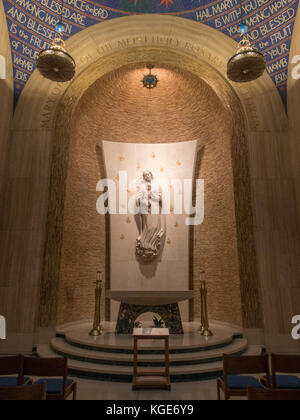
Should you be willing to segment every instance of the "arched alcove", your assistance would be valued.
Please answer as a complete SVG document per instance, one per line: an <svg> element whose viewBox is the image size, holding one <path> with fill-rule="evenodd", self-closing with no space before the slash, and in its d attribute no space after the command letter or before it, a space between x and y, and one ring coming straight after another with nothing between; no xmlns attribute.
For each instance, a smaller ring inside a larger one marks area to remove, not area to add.
<svg viewBox="0 0 300 420"><path fill-rule="evenodd" d="M201 153L199 165L195 172L196 179L205 179L205 219L203 224L191 229L190 252L190 288L195 291L195 298L190 307L190 320L200 319L199 294L200 270L205 269L209 288L209 306L212 319L242 326L242 311L234 197L234 189L231 150L232 125L228 112L212 88L201 79L188 71L156 62L154 72L159 80L158 87L151 91L144 88L141 82L147 71L145 65L134 64L120 68L103 76L87 89L80 99L72 116L64 213L57 321L58 325L93 318L93 278L97 267L107 268L106 288L110 289L111 269L106 263L110 261L110 247L107 241L109 226L105 226L105 217L97 214L95 204L97 199L96 184L105 174L101 173L95 147L103 141L147 144L197 141ZM174 243L182 240L173 233L168 233L166 248L170 248ZM109 306L105 313L103 304L103 314L109 320L116 321L117 307L112 315ZM154 154L150 169L160 166L160 156ZM176 156L179 171L183 156ZM135 228L130 216L127 221L131 230ZM126 234L126 223L119 232L119 236ZM134 163L143 171L143 161ZM173 214L173 225L179 222ZM125 277L123 289L127 287ZM121 153L119 158L125 160ZM113 241L121 239L114 237ZM177 275L181 276L178 268Z"/></svg>
<svg viewBox="0 0 300 420"><path fill-rule="evenodd" d="M231 128L231 149L233 168L234 188L236 208L235 208L237 228L239 261L247 261L246 265L239 264L241 286L243 321L244 325L260 325L260 317L258 283L256 273L255 253L253 240L250 184L247 161L248 157L246 141L246 129L243 112L237 97L222 77L208 66L198 61L194 62L191 58L172 51L151 49L146 48L141 55L141 49L130 49L124 53L116 53L116 56L109 56L108 65L105 72L102 60L101 71L105 74L111 69L121 67L115 61L123 64L127 61L129 65L148 62L157 62L163 65L175 65L200 77L214 89L228 115ZM60 263L60 255L62 240L64 207L62 205L65 200L65 180L67 176L67 165L70 141L70 135L72 116L75 108L71 106L69 101L74 99L74 95L78 95L78 88L82 92L87 89L83 87L88 79L88 87L100 69L96 63L86 71L95 76L87 77L84 71L70 87L63 99L57 111L56 130L52 171L52 184L50 200L50 209L48 223L49 229L46 247L44 279L47 279L48 285L52 285L45 295L46 300L42 302L42 313L45 313L46 307L50 304L49 293L53 294L53 302L57 309L59 274L57 268ZM53 275L54 281L48 281ZM250 311L249 307L257 309ZM51 312L53 317L54 312L52 307ZM56 321L56 308L55 310L55 323Z"/></svg>
<svg viewBox="0 0 300 420"><path fill-rule="evenodd" d="M272 264L272 259L266 250L259 258L259 280L257 275L251 206L251 188L248 169L248 146L250 150L250 167L253 190L257 178L262 170L259 165L261 152L261 143L266 137L283 138L287 125L287 120L278 92L267 74L255 82L243 86L230 84L226 79L226 62L235 50L236 44L217 31L198 23L170 16L150 16L146 15L117 19L88 28L69 40L66 46L77 62L77 77L69 84L53 84L34 72L22 93L15 115L11 141L17 146L11 158L12 163L21 155L23 161L31 161L31 165L16 170L16 180L10 187L15 189L19 200L26 200L27 206L14 215L13 225L7 232L3 259L13 246L17 248L20 241L24 245L18 268L9 268L6 277L11 279L18 286L12 290L13 296L21 296L26 284L27 298L16 303L22 315L22 326L13 323L11 329L30 334L39 326L43 328L53 328L56 324L59 275L66 172L72 115L81 96L93 83L104 75L126 65L156 62L189 71L212 87L227 111L232 127L232 154L242 301L243 324L245 328L258 328L262 326L259 293L259 281L271 281L272 275L263 270L264 264ZM37 221L34 232L29 231L24 219L28 211ZM255 220L259 220L262 212L258 201L253 201ZM28 316L28 307L36 308L40 295L40 310ZM21 282L18 274L22 267L23 273ZM257 246L263 245L258 234ZM35 265L29 264L34 256ZM14 230L14 226L18 226L18 235Z"/></svg>

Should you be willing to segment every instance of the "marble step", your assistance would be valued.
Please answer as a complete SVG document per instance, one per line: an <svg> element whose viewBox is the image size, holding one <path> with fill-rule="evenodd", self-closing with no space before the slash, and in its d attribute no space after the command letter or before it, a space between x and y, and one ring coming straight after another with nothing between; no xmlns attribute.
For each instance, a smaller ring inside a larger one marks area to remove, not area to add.
<svg viewBox="0 0 300 420"><path fill-rule="evenodd" d="M105 380L121 382L132 382L132 367L128 366L120 366L85 362L69 359L68 363L69 371L69 375L88 379ZM210 363L186 366L171 366L170 369L171 381L179 381L206 380L216 378L222 374L222 362L216 362ZM40 357L57 357L57 353L54 352L49 345L39 345L37 349L38 355ZM143 372L147 372L151 373L156 372L161 372L162 369L150 367L142 367Z"/></svg>
<svg viewBox="0 0 300 420"><path fill-rule="evenodd" d="M132 366L133 362L133 356L129 353L102 352L98 350L81 349L69 344L62 338L54 338L51 342L51 347L53 351L59 355L68 357L73 360L98 364L125 366ZM201 364L216 362L221 361L224 353L232 355L238 355L244 353L247 349L247 339L236 339L231 343L219 349L217 349L187 353L174 353L170 354L170 365L173 366ZM164 360L162 354L140 354L139 356L140 366L163 366Z"/></svg>
<svg viewBox="0 0 300 420"><path fill-rule="evenodd" d="M75 360L69 358L68 362L69 366L69 375L71 376L89 379L119 382L132 382L132 367L128 366L122 366L96 363L92 363ZM213 362L211 363L205 363L189 365L175 366L170 367L171 380L174 382L179 382L214 379L223 374L222 373L223 366L222 362ZM58 357L57 353L53 351L49 345L39 345L37 349L38 355L40 357ZM261 346L251 346L243 353L246 355L259 355L261 352ZM151 372L161 370L161 368L147 367L143 367L142 370L147 372Z"/></svg>
<svg viewBox="0 0 300 420"><path fill-rule="evenodd" d="M117 335L112 332L105 333L105 335L95 338L88 336L88 326L82 326L65 332L59 331L56 338L63 338L69 344L75 347L87 350L114 353L133 353L132 336L128 335ZM206 351L220 349L232 343L237 338L242 338L242 333L231 329L226 329L217 326L213 326L214 337L204 338L197 332L188 333L181 336L170 336L170 354L177 353L185 353ZM140 353L149 354L164 353L159 342L153 340L142 341L139 345Z"/></svg>

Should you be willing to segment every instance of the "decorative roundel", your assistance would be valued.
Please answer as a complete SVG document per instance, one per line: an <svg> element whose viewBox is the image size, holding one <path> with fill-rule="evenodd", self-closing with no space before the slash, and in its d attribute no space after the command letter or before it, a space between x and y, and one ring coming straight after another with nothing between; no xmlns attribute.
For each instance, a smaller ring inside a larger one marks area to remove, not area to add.
<svg viewBox="0 0 300 420"><path fill-rule="evenodd" d="M144 87L146 87L148 89L152 89L156 87L157 87L158 83L159 82L157 77L155 75L149 74L144 77L143 82Z"/></svg>
<svg viewBox="0 0 300 420"><path fill-rule="evenodd" d="M243 35L245 35L248 31L249 28L248 28L247 24L246 24L243 22L242 21L239 25L239 32Z"/></svg>
<svg viewBox="0 0 300 420"><path fill-rule="evenodd" d="M61 21L56 25L56 29L55 27L57 33L64 33L66 30L65 24Z"/></svg>

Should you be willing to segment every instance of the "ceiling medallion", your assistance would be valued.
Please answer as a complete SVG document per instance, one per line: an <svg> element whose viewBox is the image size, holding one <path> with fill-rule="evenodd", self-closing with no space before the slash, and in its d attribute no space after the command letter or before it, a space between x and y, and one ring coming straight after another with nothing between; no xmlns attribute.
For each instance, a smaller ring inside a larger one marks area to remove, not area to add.
<svg viewBox="0 0 300 420"><path fill-rule="evenodd" d="M150 90L156 88L159 82L159 81L156 75L152 75L152 69L155 67L151 65L147 65L147 67L149 70L149 74L144 76L143 80L142 81L144 87Z"/></svg>
<svg viewBox="0 0 300 420"><path fill-rule="evenodd" d="M67 52L65 48L65 44L62 38L62 33L65 32L65 26L63 22L63 0L62 2L62 7L61 18L60 22L56 25L56 35L50 47L46 49L41 51L38 57L37 62L37 67L42 76L52 81L61 83L70 81L74 77L76 65L74 59Z"/></svg>

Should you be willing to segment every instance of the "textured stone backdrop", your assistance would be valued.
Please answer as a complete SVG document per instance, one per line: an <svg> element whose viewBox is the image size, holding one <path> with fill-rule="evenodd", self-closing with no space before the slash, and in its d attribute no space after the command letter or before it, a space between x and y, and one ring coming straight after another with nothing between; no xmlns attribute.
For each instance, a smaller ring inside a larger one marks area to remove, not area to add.
<svg viewBox="0 0 300 420"><path fill-rule="evenodd" d="M205 145L197 178L205 178L205 224L195 229L194 242L194 286L196 290L196 297L192 313L198 319L200 315L198 300L199 271L204 268L207 272L207 278L209 286L209 301L210 317L216 319L242 325L240 288L231 157L231 130L228 115L213 90L200 79L187 72L165 66L154 70L160 81L159 86L151 92L142 87L141 80L147 70L143 68L126 67L105 76L94 84L83 96L78 105L73 118L65 208L58 311L58 324L92 317L93 307L93 284L96 268L105 266L105 222L103 217L97 215L95 205L98 195L95 188L100 175L94 147L103 140L142 143L166 143L180 141L198 140L200 147Z"/></svg>

